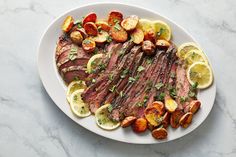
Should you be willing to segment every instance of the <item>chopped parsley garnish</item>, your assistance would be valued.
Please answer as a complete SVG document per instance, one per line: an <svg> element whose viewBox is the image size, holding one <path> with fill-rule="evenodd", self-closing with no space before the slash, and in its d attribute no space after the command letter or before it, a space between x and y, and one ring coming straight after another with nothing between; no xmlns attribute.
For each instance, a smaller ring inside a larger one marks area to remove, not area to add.
<svg viewBox="0 0 236 157"><path fill-rule="evenodd" d="M164 32L166 30L162 28L161 27L159 33L158 31L156 35L158 36L156 37L160 37Z"/></svg>
<svg viewBox="0 0 236 157"><path fill-rule="evenodd" d="M126 69L124 70L123 70L120 76L121 79L122 77L122 79L126 77L126 75L130 72L128 71L130 70Z"/></svg>
<svg viewBox="0 0 236 157"><path fill-rule="evenodd" d="M100 33L102 31L101 26L98 26L97 28Z"/></svg>
<svg viewBox="0 0 236 157"><path fill-rule="evenodd" d="M117 22L114 26L114 27L117 31L121 30L121 27Z"/></svg>
<svg viewBox="0 0 236 157"><path fill-rule="evenodd" d="M86 39L82 41L84 42L82 43L89 44L92 42L90 40Z"/></svg>
<svg viewBox="0 0 236 157"><path fill-rule="evenodd" d="M78 20L79 21L75 21L75 26L76 24L79 29L82 28L82 21Z"/></svg>
<svg viewBox="0 0 236 157"><path fill-rule="evenodd" d="M192 98L196 97L196 94L194 92L190 91L189 90L188 96Z"/></svg>
<svg viewBox="0 0 236 157"><path fill-rule="evenodd" d="M156 84L155 87L157 90L161 89L164 85L162 82L160 82Z"/></svg>
<svg viewBox="0 0 236 157"><path fill-rule="evenodd" d="M112 88L109 89L109 91L114 92L116 88L116 85L113 85Z"/></svg>
<svg viewBox="0 0 236 157"><path fill-rule="evenodd" d="M112 37L111 36L107 36L106 39L106 40L108 43L112 42Z"/></svg>
<svg viewBox="0 0 236 157"><path fill-rule="evenodd" d="M121 96L119 97L123 97L124 95L123 91L120 91L119 95Z"/></svg>
<svg viewBox="0 0 236 157"><path fill-rule="evenodd" d="M136 81L136 79L132 77L129 77L129 81L127 82L132 83Z"/></svg>
<svg viewBox="0 0 236 157"><path fill-rule="evenodd" d="M98 66L100 70L104 70L106 67L106 65L105 64L101 62L101 63L98 64Z"/></svg>
<svg viewBox="0 0 236 157"><path fill-rule="evenodd" d="M146 103L148 101L148 97L147 94L144 98L143 102Z"/></svg>
<svg viewBox="0 0 236 157"><path fill-rule="evenodd" d="M113 74L109 74L108 78L111 82L113 79L114 74L113 76Z"/></svg>
<svg viewBox="0 0 236 157"><path fill-rule="evenodd" d="M121 21L117 19L114 19L113 22L115 23L119 23Z"/></svg>
<svg viewBox="0 0 236 157"><path fill-rule="evenodd" d="M192 91L193 90L197 89L198 85L198 82L196 82L192 85L191 86Z"/></svg>
<svg viewBox="0 0 236 157"><path fill-rule="evenodd" d="M74 81L78 81L79 79L76 75L73 79Z"/></svg>
<svg viewBox="0 0 236 157"><path fill-rule="evenodd" d="M152 64L153 60L153 59L149 57L148 59L147 57L147 62L148 64Z"/></svg>
<svg viewBox="0 0 236 157"><path fill-rule="evenodd" d="M96 81L96 79L92 79L92 83L95 83Z"/></svg>
<svg viewBox="0 0 236 157"><path fill-rule="evenodd" d="M76 59L77 53L77 48L76 47L72 47L69 54L68 53L68 58L72 61Z"/></svg>
<svg viewBox="0 0 236 157"><path fill-rule="evenodd" d="M113 106L111 105L109 105L107 109L109 110L107 111L111 113L112 109L113 111Z"/></svg>
<svg viewBox="0 0 236 157"><path fill-rule="evenodd" d="M156 100L161 101L163 101L165 96L165 93L161 92L163 93L158 94L160 95L155 96Z"/></svg>
<svg viewBox="0 0 236 157"><path fill-rule="evenodd" d="M170 75L170 77L174 79L176 76L177 75L173 72L171 72Z"/></svg>
<svg viewBox="0 0 236 157"><path fill-rule="evenodd" d="M149 80L146 85L146 87L145 91L150 91L153 85L153 82L150 80Z"/></svg>
<svg viewBox="0 0 236 157"><path fill-rule="evenodd" d="M169 91L169 93L172 98L176 98L177 97L176 90L175 88L171 88Z"/></svg>
<svg viewBox="0 0 236 157"><path fill-rule="evenodd" d="M142 66L139 66L137 70L139 72L143 71L144 70L146 69Z"/></svg>
<svg viewBox="0 0 236 157"><path fill-rule="evenodd" d="M76 101L78 100L78 96L76 95L74 95L73 100Z"/></svg>
<svg viewBox="0 0 236 157"><path fill-rule="evenodd" d="M180 98L180 102L183 103L187 101L188 97L181 96Z"/></svg>

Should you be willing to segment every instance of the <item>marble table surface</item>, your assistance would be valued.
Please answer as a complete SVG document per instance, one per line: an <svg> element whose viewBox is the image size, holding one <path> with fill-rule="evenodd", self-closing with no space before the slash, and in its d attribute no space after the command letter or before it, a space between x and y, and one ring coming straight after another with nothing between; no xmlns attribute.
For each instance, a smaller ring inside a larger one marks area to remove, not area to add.
<svg viewBox="0 0 236 157"><path fill-rule="evenodd" d="M0 0L0 70L1 75L0 80L0 157L17 157L21 156L28 157L73 157L77 156L92 157L116 157L120 156L139 157L147 156L174 157L196 157L200 156L217 157L236 157L236 108L234 100L236 84L236 39L236 0L175 0L137 0L121 1L124 3L145 7L158 12L170 18L183 27L193 35L204 49L212 63L217 84L217 93L215 103L213 109L208 117L202 125L190 134L180 139L167 143L156 145L134 145L122 143L107 139L90 132L76 124L60 111L44 90L37 71L37 47L42 34L50 22L62 13L74 7L94 2L93 0L82 1L76 0L22 0L18 1L14 0Z"/></svg>

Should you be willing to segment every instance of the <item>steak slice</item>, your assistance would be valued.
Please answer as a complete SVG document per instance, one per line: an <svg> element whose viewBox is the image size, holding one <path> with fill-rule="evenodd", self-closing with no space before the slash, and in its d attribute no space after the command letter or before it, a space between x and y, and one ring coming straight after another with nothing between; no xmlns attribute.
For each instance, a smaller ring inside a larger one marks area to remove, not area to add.
<svg viewBox="0 0 236 157"><path fill-rule="evenodd" d="M130 68L134 62L137 54L141 52L141 46L136 46L132 48L130 53L124 55L123 59L121 60L119 64L118 64L116 69L112 71L110 75L113 75L113 80L109 79L109 81L101 88L97 90L97 94L95 99L91 99L91 101L89 101L90 106L90 110L93 112L95 112L98 107L104 102L105 98L109 93L110 92L116 92L116 85L118 81L119 81L121 77L122 79L121 75L123 72L128 70L128 72ZM127 74L128 76L128 73Z"/></svg>
<svg viewBox="0 0 236 157"><path fill-rule="evenodd" d="M189 109L189 105L190 101L196 99L196 97L197 91L195 89L191 90L192 87L191 86L187 78L186 74L186 70L183 63L181 61L177 67L176 74L176 90L177 96L176 101L178 105L178 109L184 109L184 110L186 113Z"/></svg>
<svg viewBox="0 0 236 157"><path fill-rule="evenodd" d="M71 48L72 42L69 37L63 34L63 35L59 37L59 41L57 42L56 53L55 58L57 62L59 56L64 52L67 50L69 50Z"/></svg>
<svg viewBox="0 0 236 157"><path fill-rule="evenodd" d="M61 70L61 74L63 79L64 79L66 83L69 83L73 81L74 80L85 80L86 76L87 78L87 73L85 73L85 68L80 66L70 66L72 67L65 68Z"/></svg>

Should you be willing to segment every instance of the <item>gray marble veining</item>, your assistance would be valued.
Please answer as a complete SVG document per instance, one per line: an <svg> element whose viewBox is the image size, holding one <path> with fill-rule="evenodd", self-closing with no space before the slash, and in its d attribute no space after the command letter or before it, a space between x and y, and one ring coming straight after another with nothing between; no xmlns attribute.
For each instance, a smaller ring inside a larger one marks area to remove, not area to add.
<svg viewBox="0 0 236 157"><path fill-rule="evenodd" d="M147 1L139 0L122 1L123 3L134 4L154 10L168 17L185 28L197 39L204 49L210 60L214 68L215 79L217 82L217 92L215 104L209 116L203 124L190 134L180 139L168 143L157 145L132 145L118 142L107 139L94 134L77 125L59 110L47 94L44 89L38 76L36 59L38 42L43 32L49 23L56 17L65 11L74 7L93 2L92 0L86 1L66 0L43 0L39 1L33 0L23 0L19 1L11 0L0 0L0 64L1 62L0 71L1 75L0 82L0 157L16 157L20 156L31 157L72 157L76 156L101 157L135 156L136 157L148 156L173 157L196 157L200 156L217 157L236 157L236 111L235 104L236 72L236 50L235 46L236 40L236 0L201 0L197 1L193 0L151 0Z"/></svg>

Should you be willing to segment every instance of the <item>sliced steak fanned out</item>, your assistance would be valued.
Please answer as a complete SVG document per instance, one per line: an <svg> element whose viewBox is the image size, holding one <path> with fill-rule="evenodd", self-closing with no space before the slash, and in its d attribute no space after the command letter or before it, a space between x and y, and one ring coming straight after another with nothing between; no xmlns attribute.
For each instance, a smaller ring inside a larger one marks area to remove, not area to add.
<svg viewBox="0 0 236 157"><path fill-rule="evenodd" d="M183 63L179 63L179 64L176 71L176 88L177 98L176 100L178 104L178 109L184 109L185 113L186 112L188 111L189 103L191 100L195 99L194 95L196 95L196 91L192 90L191 91L191 86L187 78L186 74L186 70L183 65Z"/></svg>
<svg viewBox="0 0 236 157"><path fill-rule="evenodd" d="M90 85L82 94L82 98L87 104L91 98L92 100L95 95L96 97L97 88L101 85L105 84L108 80L108 76L107 73L108 75L110 71L106 66L106 68L102 74L98 75L98 77L94 76L93 78L95 77L96 79L94 84L90 84ZM112 58L116 53L118 53L121 48L122 45L121 44L118 44L114 45L114 46L111 51L113 52L110 52ZM110 58L108 64L112 61ZM93 77L90 75L89 78L91 79L90 77Z"/></svg>
<svg viewBox="0 0 236 157"><path fill-rule="evenodd" d="M129 42L125 42L122 46L120 43L115 46L112 50L108 65L104 71L104 72L99 75L99 76L95 78L96 82L95 83L90 85L84 92L82 95L83 100L88 103L91 98L93 100L96 96L97 93L100 88L104 88L103 87L109 80L109 76L111 72L115 67L116 69L117 64L122 61L121 55L121 57L117 57L121 54L125 54L129 52L130 50L134 45L135 44L131 41L127 41Z"/></svg>
<svg viewBox="0 0 236 157"><path fill-rule="evenodd" d="M87 73L85 73L85 68L80 66L73 66L66 68L62 69L61 73L63 78L67 84L68 83L69 83L73 81L73 80L77 80L77 79L81 80L85 80L86 76L87 78Z"/></svg>
<svg viewBox="0 0 236 157"><path fill-rule="evenodd" d="M120 79L124 71L127 71L127 75L128 75L130 67L131 67L135 60L137 53L138 55L141 51L141 47L139 46L134 46L136 47L132 48L130 53L124 55L123 59L118 63L117 68L112 71L111 74L112 76L113 74L113 79L110 79L102 88L98 89L98 91L95 99L93 99L89 102L90 106L90 110L93 112L95 112L98 107L104 102L106 96L111 92L116 92L116 87L117 83Z"/></svg>
<svg viewBox="0 0 236 157"><path fill-rule="evenodd" d="M133 106L130 104L136 96L138 97L137 93L138 94L139 94L146 89L145 88L146 83L151 75L152 75L153 70L156 66L157 61L160 59L160 53L158 52L156 56L155 56L152 64L151 64L145 59L141 65L146 69L140 72L137 75L135 75L140 77L137 82L136 82L130 86L127 87L124 91L124 97L120 98L116 98L118 99L114 102L111 103L114 105L115 109L113 110L111 115L112 119L119 120L123 118L123 114L127 115L127 114L129 111L131 116L132 114L133 109L129 107Z"/></svg>
<svg viewBox="0 0 236 157"><path fill-rule="evenodd" d="M116 92L112 92L107 95L105 103L110 103L117 97L115 96L121 95L121 96L123 95L123 91L122 91L125 87L127 85L130 83L131 84L138 80L137 76L135 79L134 74L135 73L136 73L139 66L142 62L144 56L144 52L141 52L135 57L134 62L128 69L131 73L132 74L128 73L129 74L125 76L125 78L119 80L117 84L116 85Z"/></svg>

